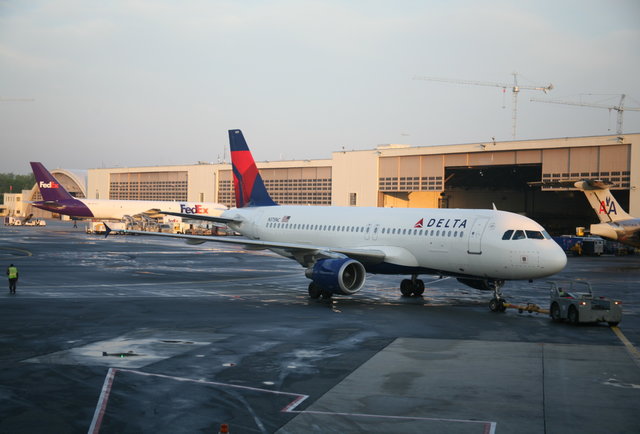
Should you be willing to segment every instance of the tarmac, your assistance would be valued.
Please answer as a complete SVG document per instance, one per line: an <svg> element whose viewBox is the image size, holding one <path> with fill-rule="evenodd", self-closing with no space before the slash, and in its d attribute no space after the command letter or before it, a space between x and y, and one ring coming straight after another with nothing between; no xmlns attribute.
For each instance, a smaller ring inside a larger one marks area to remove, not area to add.
<svg viewBox="0 0 640 434"><path fill-rule="evenodd" d="M453 279L423 276L427 288L423 297L402 297L398 287L402 277L369 275L364 289L353 296L311 301L307 295L308 282L299 264L276 255L207 243L197 246L152 237L88 235L71 223L48 221L48 227L0 227L0 264L14 263L21 271L16 295L0 294L0 433L217 433L222 423L229 424L229 433L567 433L640 433L640 256L570 257L566 270L551 279L532 282L509 282L502 290L510 303L533 303L549 308L549 280L573 278L588 279L597 294L622 300L624 316L619 326L557 324L541 313L489 312L490 293L471 289Z"/></svg>

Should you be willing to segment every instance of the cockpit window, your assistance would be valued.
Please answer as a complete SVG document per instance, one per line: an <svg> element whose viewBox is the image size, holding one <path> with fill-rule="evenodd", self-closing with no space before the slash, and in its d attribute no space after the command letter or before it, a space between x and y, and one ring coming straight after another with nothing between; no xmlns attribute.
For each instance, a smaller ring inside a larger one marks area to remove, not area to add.
<svg viewBox="0 0 640 434"><path fill-rule="evenodd" d="M532 239L544 239L544 238L543 234L539 231L525 230L527 238Z"/></svg>
<svg viewBox="0 0 640 434"><path fill-rule="evenodd" d="M512 239L514 240L525 239L525 232L522 230L516 230L514 234Z"/></svg>
<svg viewBox="0 0 640 434"><path fill-rule="evenodd" d="M503 240L509 240L511 237L514 231L515 230L508 230L503 234L502 239Z"/></svg>
<svg viewBox="0 0 640 434"><path fill-rule="evenodd" d="M544 238L548 239L552 239L552 237L544 230L543 229L542 233L544 237Z"/></svg>

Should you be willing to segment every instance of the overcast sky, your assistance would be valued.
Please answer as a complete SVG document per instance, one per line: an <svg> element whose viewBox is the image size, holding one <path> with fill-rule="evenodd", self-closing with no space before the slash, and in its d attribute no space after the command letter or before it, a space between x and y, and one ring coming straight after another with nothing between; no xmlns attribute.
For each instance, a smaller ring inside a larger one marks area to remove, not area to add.
<svg viewBox="0 0 640 434"><path fill-rule="evenodd" d="M0 0L0 172L30 173L29 161L40 161L50 168L84 169L100 167L184 164L228 158L227 129L242 129L257 160L330 158L332 150L370 149L388 143L428 145L510 140L512 136L512 93L493 86L466 85L412 79L421 76L511 84L515 71L521 87L555 85L551 93L523 89L518 97L517 139L616 134L616 113L603 109L531 102L531 97L616 105L624 92L627 107L640 107L640 3L636 0L582 1L316 1L204 0L184 1ZM625 111L624 132L640 132L640 112ZM25 97L33 101L11 101Z"/></svg>

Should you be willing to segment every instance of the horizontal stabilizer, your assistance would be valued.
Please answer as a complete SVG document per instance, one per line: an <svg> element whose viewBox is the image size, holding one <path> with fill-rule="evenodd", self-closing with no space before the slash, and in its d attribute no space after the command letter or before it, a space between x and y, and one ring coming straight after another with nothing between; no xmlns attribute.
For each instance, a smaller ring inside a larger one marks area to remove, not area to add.
<svg viewBox="0 0 640 434"><path fill-rule="evenodd" d="M608 181L587 179L566 179L564 180L553 180L533 182L529 182L528 185L533 186L556 188L576 188L583 191L596 190L602 190L610 188L616 184Z"/></svg>

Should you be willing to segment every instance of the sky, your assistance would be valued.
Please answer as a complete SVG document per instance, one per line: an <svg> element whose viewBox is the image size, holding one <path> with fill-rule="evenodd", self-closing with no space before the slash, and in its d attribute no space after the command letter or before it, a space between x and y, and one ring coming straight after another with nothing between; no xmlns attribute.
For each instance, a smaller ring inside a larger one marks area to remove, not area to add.
<svg viewBox="0 0 640 434"><path fill-rule="evenodd" d="M531 98L614 106L625 93L625 106L640 108L640 4L637 0L531 1L425 1L183 0L54 0L0 0L0 173L30 174L29 161L40 161L50 168L79 169L189 164L229 160L227 130L241 128L257 161L323 159L340 150L372 149L381 144L424 146L512 140L512 88L515 71L522 90L518 93L516 136L518 140L616 134L616 112L607 109L535 102ZM624 133L640 133L640 110L624 113ZM414 79L418 76L495 84L490 86ZM547 94L533 88L551 84L555 87Z"/></svg>

